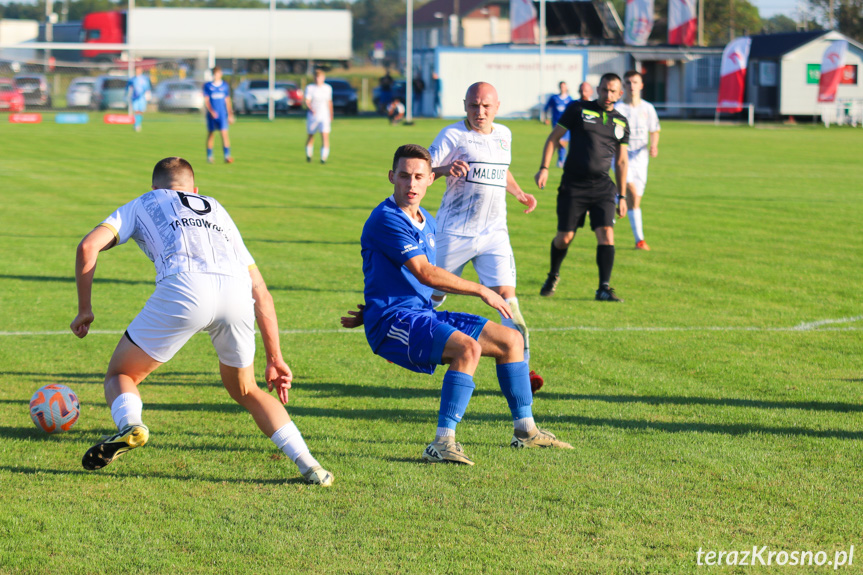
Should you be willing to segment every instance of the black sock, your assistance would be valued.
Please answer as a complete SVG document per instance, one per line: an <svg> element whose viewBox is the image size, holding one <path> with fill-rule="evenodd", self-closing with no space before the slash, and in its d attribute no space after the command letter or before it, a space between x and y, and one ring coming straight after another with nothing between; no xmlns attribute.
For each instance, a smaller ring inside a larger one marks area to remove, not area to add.
<svg viewBox="0 0 863 575"><path fill-rule="evenodd" d="M551 265L550 274L555 275L559 275L560 271L561 265L568 252L568 248L560 249L555 246L554 242L552 242L551 247Z"/></svg>
<svg viewBox="0 0 863 575"><path fill-rule="evenodd" d="M614 262L615 248L613 245L598 245L596 253L596 261L599 271L599 285L600 289L609 287L610 279Z"/></svg>

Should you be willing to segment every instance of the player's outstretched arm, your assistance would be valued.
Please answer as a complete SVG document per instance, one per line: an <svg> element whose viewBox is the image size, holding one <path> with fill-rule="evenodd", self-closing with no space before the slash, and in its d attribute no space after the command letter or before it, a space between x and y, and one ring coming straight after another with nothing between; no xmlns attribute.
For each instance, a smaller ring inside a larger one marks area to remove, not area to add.
<svg viewBox="0 0 863 575"><path fill-rule="evenodd" d="M256 320L260 330L266 354L267 362L265 373L268 388L271 392L275 388L279 397L283 404L288 403L288 391L291 387L292 379L292 372L284 360L281 352L279 339L278 322L272 297L259 270L254 266L249 272L251 277Z"/></svg>
<svg viewBox="0 0 863 575"><path fill-rule="evenodd" d="M113 231L104 226L98 226L83 238L77 247L75 275L78 299L78 313L70 325L70 329L77 337L82 338L88 334L90 326L94 320L94 315L92 309L92 286L99 252L114 247L116 240Z"/></svg>
<svg viewBox="0 0 863 575"><path fill-rule="evenodd" d="M548 168L552 159L553 154L556 148L559 144L561 138L566 134L567 129L557 124L549 135L544 145L539 171L535 174L535 181L539 189L544 189L548 179L549 173Z"/></svg>
<svg viewBox="0 0 863 575"><path fill-rule="evenodd" d="M404 264L420 283L429 287L452 294L469 295L480 297L485 303L499 312L506 318L512 318L512 311L504 299L497 293L482 285L459 277L443 269L433 265L429 262L425 255L420 255L407 260Z"/></svg>
<svg viewBox="0 0 863 575"><path fill-rule="evenodd" d="M347 312L348 316L341 317L341 324L343 327L351 329L362 326L364 322L363 311L365 306L362 304L358 304L358 311L354 311L350 310Z"/></svg>
<svg viewBox="0 0 863 575"><path fill-rule="evenodd" d="M469 169L469 165L464 160L455 160L453 163L435 167L432 171L435 177L435 182L438 178L445 177L452 177L459 178L467 176Z"/></svg>
<svg viewBox="0 0 863 575"><path fill-rule="evenodd" d="M531 212L537 207L537 200L532 194L528 194L524 192L516 181L510 170L507 170L507 182L506 191L513 195L518 201L528 208L523 212L526 214Z"/></svg>

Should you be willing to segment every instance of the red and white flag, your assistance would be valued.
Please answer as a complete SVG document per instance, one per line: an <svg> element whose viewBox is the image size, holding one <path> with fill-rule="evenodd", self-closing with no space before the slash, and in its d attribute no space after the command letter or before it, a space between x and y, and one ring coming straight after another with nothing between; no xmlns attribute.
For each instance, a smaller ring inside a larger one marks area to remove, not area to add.
<svg viewBox="0 0 863 575"><path fill-rule="evenodd" d="M843 40L838 40L831 43L823 55L820 73L818 100L819 103L835 101L838 86L842 78L844 70L844 62L847 49L847 41Z"/></svg>
<svg viewBox="0 0 863 575"><path fill-rule="evenodd" d="M510 0L511 43L523 43L538 44L538 16L531 0Z"/></svg>
<svg viewBox="0 0 863 575"><path fill-rule="evenodd" d="M646 45L654 23L654 0L626 0L624 43L628 45Z"/></svg>
<svg viewBox="0 0 863 575"><path fill-rule="evenodd" d="M741 37L734 40L726 46L723 52L720 70L720 81L718 97L718 111L723 112L735 113L741 111L744 97L746 72L751 44L751 37Z"/></svg>
<svg viewBox="0 0 863 575"><path fill-rule="evenodd" d="M668 43L672 45L682 45L691 46L695 44L697 28L696 0L669 0L668 5Z"/></svg>

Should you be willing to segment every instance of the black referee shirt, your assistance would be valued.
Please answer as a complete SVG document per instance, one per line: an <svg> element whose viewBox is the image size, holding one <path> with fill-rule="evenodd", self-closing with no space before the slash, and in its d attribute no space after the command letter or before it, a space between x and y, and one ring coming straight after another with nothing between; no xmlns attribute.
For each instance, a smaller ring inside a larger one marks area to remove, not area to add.
<svg viewBox="0 0 863 575"><path fill-rule="evenodd" d="M557 123L570 131L570 141L561 184L565 186L572 185L582 186L602 180L610 181L609 173L618 145L628 145L630 132L626 117L616 110L605 111L597 101L585 102L578 100L570 103Z"/></svg>

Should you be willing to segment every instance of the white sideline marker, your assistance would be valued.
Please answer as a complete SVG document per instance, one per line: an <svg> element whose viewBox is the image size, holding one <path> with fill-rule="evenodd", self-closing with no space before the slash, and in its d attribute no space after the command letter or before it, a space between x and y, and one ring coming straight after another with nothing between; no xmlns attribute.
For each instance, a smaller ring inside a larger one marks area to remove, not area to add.
<svg viewBox="0 0 863 575"><path fill-rule="evenodd" d="M834 319L827 319L804 323L791 327L719 326L681 326L677 327L667 326L644 327L634 326L612 327L579 326L557 327L531 327L530 332L558 332L577 331L600 332L672 332L703 331L728 332L737 331L760 332L830 331L863 331L863 326L824 327L863 321L863 315L857 316ZM279 330L282 335L342 334L353 333L364 333L363 330L342 329ZM71 331L65 330L58 331L0 331L0 337L21 336L54 336L71 335ZM88 333L95 335L118 335L123 334L125 330L92 330Z"/></svg>

